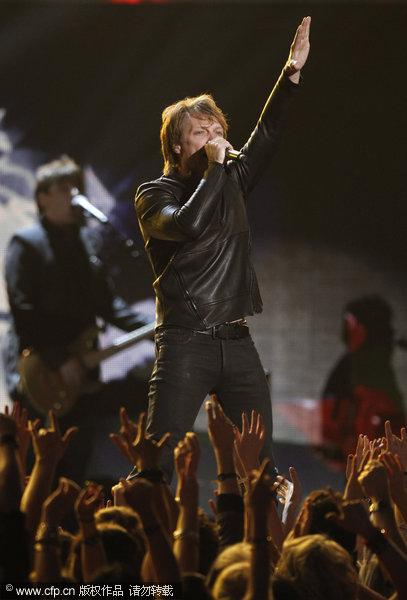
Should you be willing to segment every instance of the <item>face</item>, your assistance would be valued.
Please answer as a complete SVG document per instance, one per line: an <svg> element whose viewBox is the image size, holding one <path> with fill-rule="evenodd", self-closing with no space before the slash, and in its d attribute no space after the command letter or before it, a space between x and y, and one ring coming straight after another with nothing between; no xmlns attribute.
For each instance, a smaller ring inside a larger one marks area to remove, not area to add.
<svg viewBox="0 0 407 600"><path fill-rule="evenodd" d="M204 171L207 165L206 153L203 149L206 144L211 140L218 137L224 137L224 132L221 124L216 120L210 120L204 117L198 117L188 116L185 121L180 144L174 146L174 152L180 155L181 174L194 169L195 164L199 165Z"/></svg>
<svg viewBox="0 0 407 600"><path fill-rule="evenodd" d="M73 184L66 182L55 182L51 184L47 192L40 192L38 195L38 202L42 210L42 214L49 221L55 225L61 227L65 227L79 223L81 216L81 208L71 206Z"/></svg>

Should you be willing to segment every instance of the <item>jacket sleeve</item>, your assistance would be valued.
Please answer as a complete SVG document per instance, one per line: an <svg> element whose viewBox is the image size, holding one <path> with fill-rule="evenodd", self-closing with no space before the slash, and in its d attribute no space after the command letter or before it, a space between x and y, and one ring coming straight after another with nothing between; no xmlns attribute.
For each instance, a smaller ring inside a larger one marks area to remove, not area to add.
<svg viewBox="0 0 407 600"><path fill-rule="evenodd" d="M202 233L209 223L217 205L219 194L223 187L227 177L224 166L215 162L209 165L203 177L195 190L182 207L176 197L170 190L165 189L163 184L155 182L141 186L136 194L136 209L144 234L161 240L178 241L186 241L195 239Z"/></svg>
<svg viewBox="0 0 407 600"><path fill-rule="evenodd" d="M241 150L245 157L241 160L233 162L230 167L236 169L240 185L246 197L253 188L269 164L278 147L280 139L292 102L298 91L300 84L293 84L283 70L266 103L255 128L246 144Z"/></svg>

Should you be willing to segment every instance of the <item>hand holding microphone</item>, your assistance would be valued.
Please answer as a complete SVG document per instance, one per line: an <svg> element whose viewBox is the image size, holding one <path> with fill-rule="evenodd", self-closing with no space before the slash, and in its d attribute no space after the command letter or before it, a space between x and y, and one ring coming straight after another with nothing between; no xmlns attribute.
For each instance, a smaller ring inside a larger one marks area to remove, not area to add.
<svg viewBox="0 0 407 600"><path fill-rule="evenodd" d="M217 137L207 142L205 146L205 151L209 162L218 162L222 164L227 160L237 160L243 158L244 154L238 151L234 150L232 146L229 141L222 137Z"/></svg>

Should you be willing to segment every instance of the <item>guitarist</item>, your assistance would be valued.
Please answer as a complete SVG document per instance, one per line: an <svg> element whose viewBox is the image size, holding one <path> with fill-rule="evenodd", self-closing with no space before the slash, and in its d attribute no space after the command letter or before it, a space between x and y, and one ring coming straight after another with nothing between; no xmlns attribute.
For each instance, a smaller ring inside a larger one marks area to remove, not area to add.
<svg viewBox="0 0 407 600"><path fill-rule="evenodd" d="M86 378L98 378L98 369L88 374L79 357L71 354L70 345L88 328L96 325L96 316L129 332L145 324L152 319L141 314L135 314L125 302L115 296L104 266L98 255L101 245L99 232L84 226L81 208L72 205L72 189L77 188L82 194L84 187L82 169L70 158L62 157L40 167L36 174L35 197L39 214L38 222L14 234L9 244L6 257L5 272L11 315L7 363L7 380L10 397L21 401L24 407L28 405L30 419L39 415L21 394L18 388L19 381L18 360L20 353L27 348L33 348L41 357L50 370L58 373L64 385L80 390ZM90 420L89 426L93 427L94 412L90 406L97 400L94 393L92 399L79 399L72 411L61 422L62 428L72 424L86 430L85 423ZM84 447L91 443L91 431L84 431L80 445L81 457L77 462L84 464L83 456L90 449ZM77 439L70 445L77 446ZM103 412L107 408L104 402Z"/></svg>

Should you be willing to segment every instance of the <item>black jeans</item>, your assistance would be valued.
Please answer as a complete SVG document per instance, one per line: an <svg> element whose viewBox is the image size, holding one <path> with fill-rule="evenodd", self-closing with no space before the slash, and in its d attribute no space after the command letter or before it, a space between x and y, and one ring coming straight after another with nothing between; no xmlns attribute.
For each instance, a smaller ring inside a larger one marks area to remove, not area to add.
<svg viewBox="0 0 407 600"><path fill-rule="evenodd" d="M163 328L156 333L156 361L150 381L148 421L148 432L156 439L160 439L164 433L170 431L171 437L167 445L163 450L161 465L167 479L171 480L173 469L173 451L179 440L183 439L186 432L191 430L203 400L208 393L216 393L225 412L232 422L240 428L242 413L247 412L250 420L250 410L255 409L262 415L266 429L265 442L262 453L262 458L267 457L271 459L270 472L275 469L272 447L272 415L270 393L265 374L256 349L250 336L242 339L214 339L208 335L182 328Z"/></svg>

